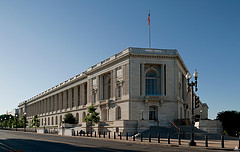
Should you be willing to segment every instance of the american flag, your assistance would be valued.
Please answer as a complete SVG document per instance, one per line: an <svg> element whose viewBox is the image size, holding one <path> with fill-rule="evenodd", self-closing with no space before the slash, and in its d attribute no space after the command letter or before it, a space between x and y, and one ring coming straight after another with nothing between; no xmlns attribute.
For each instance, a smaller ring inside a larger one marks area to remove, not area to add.
<svg viewBox="0 0 240 152"><path fill-rule="evenodd" d="M150 13L149 11L147 22L148 20L148 27L150 24Z"/></svg>

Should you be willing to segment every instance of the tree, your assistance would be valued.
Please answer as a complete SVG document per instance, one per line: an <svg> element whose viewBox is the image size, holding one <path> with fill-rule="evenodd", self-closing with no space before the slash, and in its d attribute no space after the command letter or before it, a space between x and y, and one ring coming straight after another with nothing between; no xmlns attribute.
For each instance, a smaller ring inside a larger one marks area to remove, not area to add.
<svg viewBox="0 0 240 152"><path fill-rule="evenodd" d="M19 122L17 117L14 117L13 124L12 122L13 128L18 128L19 126Z"/></svg>
<svg viewBox="0 0 240 152"><path fill-rule="evenodd" d="M12 119L9 119L7 122L7 126L10 128L12 128L12 123L13 123Z"/></svg>
<svg viewBox="0 0 240 152"><path fill-rule="evenodd" d="M20 120L20 127L26 128L28 122L26 118L26 115L23 115Z"/></svg>
<svg viewBox="0 0 240 152"><path fill-rule="evenodd" d="M231 136L235 136L239 134L240 132L240 112L234 111L222 111L217 114L217 118L216 119L221 121L222 122L223 130L224 133Z"/></svg>
<svg viewBox="0 0 240 152"><path fill-rule="evenodd" d="M76 120L74 116L73 117L72 113L67 113L66 115L65 113L64 119L64 123L75 124L76 124Z"/></svg>
<svg viewBox="0 0 240 152"><path fill-rule="evenodd" d="M96 125L100 120L100 117L98 115L100 114L96 112L96 109L92 104L89 108L88 106L88 111L87 115L83 118L83 121L89 124L91 128L91 133L92 131L92 126L95 122Z"/></svg>
<svg viewBox="0 0 240 152"><path fill-rule="evenodd" d="M32 120L32 126L39 127L40 126L40 122L37 115L34 115L33 119Z"/></svg>
<svg viewBox="0 0 240 152"><path fill-rule="evenodd" d="M8 122L9 121L5 120L3 122L3 127L5 127L5 129L8 125L7 126Z"/></svg>

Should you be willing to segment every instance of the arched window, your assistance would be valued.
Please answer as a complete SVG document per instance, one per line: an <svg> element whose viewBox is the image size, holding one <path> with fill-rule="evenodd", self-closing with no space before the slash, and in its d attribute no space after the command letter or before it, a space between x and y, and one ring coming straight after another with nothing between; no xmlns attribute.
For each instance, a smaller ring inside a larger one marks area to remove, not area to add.
<svg viewBox="0 0 240 152"><path fill-rule="evenodd" d="M50 117L48 117L48 125L50 125Z"/></svg>
<svg viewBox="0 0 240 152"><path fill-rule="evenodd" d="M46 125L47 121L46 117L44 120L44 127Z"/></svg>
<svg viewBox="0 0 240 152"><path fill-rule="evenodd" d="M155 120L156 122L157 118L157 107L155 106L150 106L149 109L149 120Z"/></svg>
<svg viewBox="0 0 240 152"><path fill-rule="evenodd" d="M145 94L148 95L156 95L157 93L157 76L155 72L154 71L150 71L146 74L145 83L145 90L146 90Z"/></svg>
<svg viewBox="0 0 240 152"><path fill-rule="evenodd" d="M122 108L118 107L116 109L116 120L120 120L121 118L121 109Z"/></svg>
<svg viewBox="0 0 240 152"><path fill-rule="evenodd" d="M84 111L82 114L82 121L83 121L86 115L86 113Z"/></svg>
<svg viewBox="0 0 240 152"><path fill-rule="evenodd" d="M58 117L56 115L55 120L55 125L58 125Z"/></svg>
<svg viewBox="0 0 240 152"><path fill-rule="evenodd" d="M77 112L76 117L76 121L78 125L79 122L79 114Z"/></svg>
<svg viewBox="0 0 240 152"><path fill-rule="evenodd" d="M60 124L61 124L63 120L62 119L62 115L60 115L59 125Z"/></svg>

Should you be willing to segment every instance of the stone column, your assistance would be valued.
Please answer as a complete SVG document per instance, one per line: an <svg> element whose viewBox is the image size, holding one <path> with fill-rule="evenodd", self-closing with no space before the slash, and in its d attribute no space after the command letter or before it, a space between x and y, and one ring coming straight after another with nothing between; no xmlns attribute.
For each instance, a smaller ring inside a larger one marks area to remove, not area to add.
<svg viewBox="0 0 240 152"><path fill-rule="evenodd" d="M78 86L75 86L74 89L74 107L78 107Z"/></svg>
<svg viewBox="0 0 240 152"><path fill-rule="evenodd" d="M46 106L45 99L43 99L43 113L46 113Z"/></svg>
<svg viewBox="0 0 240 152"><path fill-rule="evenodd" d="M71 108L73 107L72 102L72 92L73 94L72 89L68 89L68 108L72 109Z"/></svg>
<svg viewBox="0 0 240 152"><path fill-rule="evenodd" d="M67 90L63 92L63 109L65 109L66 111L67 107L67 103L68 105L67 100Z"/></svg>
<svg viewBox="0 0 240 152"><path fill-rule="evenodd" d="M55 110L55 103L54 96L51 96L52 109L51 112L54 112Z"/></svg>
<svg viewBox="0 0 240 152"><path fill-rule="evenodd" d="M123 89L123 95L129 95L129 64L127 64L123 66L123 82L124 80Z"/></svg>
<svg viewBox="0 0 240 152"><path fill-rule="evenodd" d="M98 82L99 86L98 94L99 96L99 100L103 100L103 75L100 75L99 78L99 84Z"/></svg>
<svg viewBox="0 0 240 152"><path fill-rule="evenodd" d="M161 65L161 75L160 79L161 79L160 81L161 83L160 82L161 86L160 94L163 95L164 95L164 87L165 81L164 83L165 77L164 79L165 75L164 73L165 69L164 71L164 65Z"/></svg>
<svg viewBox="0 0 240 152"><path fill-rule="evenodd" d="M144 68L144 64L140 64L140 95L145 95L145 79Z"/></svg>
<svg viewBox="0 0 240 152"><path fill-rule="evenodd" d="M51 97L48 97L49 107L49 114L51 112L52 102L51 101Z"/></svg>
<svg viewBox="0 0 240 152"><path fill-rule="evenodd" d="M45 113L43 111L43 100L41 100L40 103L40 114L41 114Z"/></svg>
<svg viewBox="0 0 240 152"><path fill-rule="evenodd" d="M100 89L100 82L99 84L100 80L99 77L101 76L97 76L96 79L96 85L97 89L96 96L96 103L98 103L100 99L100 93L99 95Z"/></svg>
<svg viewBox="0 0 240 152"><path fill-rule="evenodd" d="M59 110L61 111L63 108L63 101L62 103L63 99L63 93L62 92L58 94L59 98Z"/></svg>
<svg viewBox="0 0 240 152"><path fill-rule="evenodd" d="M90 103L91 103L91 98L92 94L91 87L91 79L88 79L87 84L87 104Z"/></svg>
<svg viewBox="0 0 240 152"><path fill-rule="evenodd" d="M109 121L109 106L106 107L107 113L107 121Z"/></svg>
<svg viewBox="0 0 240 152"><path fill-rule="evenodd" d="M53 96L54 98L55 105L54 103L55 107L56 108L54 108L57 113L58 107L58 99L57 98L58 94L56 94Z"/></svg>
<svg viewBox="0 0 240 152"><path fill-rule="evenodd" d="M84 84L81 84L80 87L80 105L84 105Z"/></svg>

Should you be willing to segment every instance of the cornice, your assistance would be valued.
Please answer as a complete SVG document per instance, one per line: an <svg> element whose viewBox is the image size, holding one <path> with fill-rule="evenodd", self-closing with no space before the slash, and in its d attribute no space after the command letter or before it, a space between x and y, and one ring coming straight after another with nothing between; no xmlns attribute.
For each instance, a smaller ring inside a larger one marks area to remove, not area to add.
<svg viewBox="0 0 240 152"><path fill-rule="evenodd" d="M107 66L109 66L117 62L126 58L129 58L130 56L149 57L154 58L152 57L159 58L175 58L179 55L177 51L178 50L168 49L160 49L140 48L136 48L130 47L126 49L102 61L90 67L85 71L61 83L27 100L20 103L19 103L18 107L19 107L27 103L30 103L52 93L53 92L61 89L87 77L91 74L106 67ZM183 65L184 65L183 61L179 63L183 63Z"/></svg>

